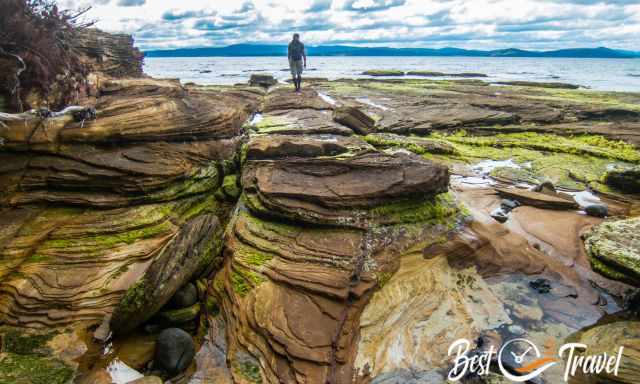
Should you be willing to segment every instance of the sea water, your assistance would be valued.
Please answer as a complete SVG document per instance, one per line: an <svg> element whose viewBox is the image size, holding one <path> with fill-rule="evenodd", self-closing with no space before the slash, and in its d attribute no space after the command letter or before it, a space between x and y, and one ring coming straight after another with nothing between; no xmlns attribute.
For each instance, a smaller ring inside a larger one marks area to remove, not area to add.
<svg viewBox="0 0 640 384"><path fill-rule="evenodd" d="M348 78L368 78L360 74L365 70L376 69L396 69L405 71L420 70L449 73L476 72L487 74L482 80L493 82L500 81L516 81L559 82L576 84L596 90L640 92L640 59L582 59L560 58L502 58L470 57L309 57L305 76L333 79ZM190 57L186 58L145 58L145 72L151 76L165 78L178 78L183 82L195 82L201 84L225 84L246 83L252 73L267 72L282 80L290 78L287 57Z"/></svg>

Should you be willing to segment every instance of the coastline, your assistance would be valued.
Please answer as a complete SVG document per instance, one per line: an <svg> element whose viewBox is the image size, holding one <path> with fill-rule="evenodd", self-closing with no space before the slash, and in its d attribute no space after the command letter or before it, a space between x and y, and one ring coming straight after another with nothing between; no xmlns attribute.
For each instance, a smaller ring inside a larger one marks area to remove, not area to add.
<svg viewBox="0 0 640 384"><path fill-rule="evenodd" d="M93 67L85 97L68 113L0 114L2 173L0 231L1 254L0 313L4 358L0 378L35 380L44 374L49 383L97 383L153 376L185 383L198 376L222 382L362 383L376 381L444 380L451 362L446 350L455 339L473 340L479 350L522 336L542 347L551 335L559 345L573 338L605 352L618 350L618 343L638 347L640 328L632 303L640 285L640 271L637 266L640 204L640 93L542 87L534 84L490 85L481 79L370 78L337 80L307 79L299 95L289 85L268 77L234 85L181 84L179 80L157 79L130 69L137 52L118 39L106 62L87 56ZM620 381L637 382L637 355L620 353ZM560 365L539 376L546 382L557 382L565 372Z"/></svg>

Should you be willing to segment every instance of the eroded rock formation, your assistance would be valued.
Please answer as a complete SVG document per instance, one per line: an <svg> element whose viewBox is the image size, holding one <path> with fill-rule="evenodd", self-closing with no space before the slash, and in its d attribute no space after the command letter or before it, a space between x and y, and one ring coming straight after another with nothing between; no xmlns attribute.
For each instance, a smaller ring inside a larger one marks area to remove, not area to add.
<svg viewBox="0 0 640 384"><path fill-rule="evenodd" d="M550 334L560 343L585 327L592 327L605 313L618 312L637 284L636 261L637 197L602 176L614 166L630 178L639 162L636 95L618 94L616 106L580 101L584 93L558 94L559 90L500 87L500 94L478 82L388 81L316 81L299 95L284 86L183 86L175 81L140 78L117 79L113 75L135 76L136 61L124 50L84 43L95 57L104 56L93 99L78 110L44 115L34 112L0 116L0 206L0 321L24 331L58 329L68 342L80 340L76 333L91 326L91 336L107 338L107 325L118 340L137 340L136 329L154 332L170 323L193 331L200 351L182 379L211 372L220 382L257 383L443 382L450 362L446 349L454 339L466 338L483 348L522 335L542 346ZM618 222L577 213L596 198L612 215L632 217ZM100 361L92 371L81 365L77 379L84 383L106 375L100 353L86 352ZM51 356L34 358L46 367L62 365L64 378L74 366L48 347ZM490 214L504 203L499 195L518 200L500 224ZM186 284L193 296L179 309L171 298ZM143 358L126 360L143 371L152 355L146 346ZM531 191L528 187L550 179L559 190ZM561 368L544 373L542 382L556 382L562 375ZM10 362L34 355L34 351L10 350ZM628 354L624 378L631 377L638 358ZM603 333L594 328L579 335L596 341ZM335 116L336 109L355 115L356 123Z"/></svg>

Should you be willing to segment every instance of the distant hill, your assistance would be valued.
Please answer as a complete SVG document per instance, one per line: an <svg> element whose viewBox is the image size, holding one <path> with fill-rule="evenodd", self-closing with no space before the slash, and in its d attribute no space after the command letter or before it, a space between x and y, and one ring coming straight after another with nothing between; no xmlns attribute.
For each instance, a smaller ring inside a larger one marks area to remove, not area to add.
<svg viewBox="0 0 640 384"><path fill-rule="evenodd" d="M335 45L328 45L324 46L307 46L309 56L455 56L478 57L539 57L572 58L614 58L619 59L640 58L640 52L609 49L604 47L594 48L587 48L567 49L548 51L531 51L512 48L506 49L485 51L454 48L442 48L438 49L420 48L359 47ZM187 48L171 50L154 50L145 52L146 57L210 57L214 56L229 57L254 56L285 56L288 48L284 45L239 44L225 47L199 48Z"/></svg>

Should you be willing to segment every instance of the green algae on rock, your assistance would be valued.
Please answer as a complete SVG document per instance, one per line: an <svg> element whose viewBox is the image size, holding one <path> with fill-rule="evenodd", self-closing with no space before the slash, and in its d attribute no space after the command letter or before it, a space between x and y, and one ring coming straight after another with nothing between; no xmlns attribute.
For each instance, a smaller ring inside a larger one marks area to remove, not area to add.
<svg viewBox="0 0 640 384"><path fill-rule="evenodd" d="M153 316L163 305L167 303L176 291L190 280L206 270L213 264L213 258L217 256L222 246L222 234L223 230L217 216L212 214L204 214L186 223L177 234L151 263L139 281L133 287L128 290L120 304L115 308L110 323L111 330L115 333L122 334L127 333Z"/></svg>
<svg viewBox="0 0 640 384"><path fill-rule="evenodd" d="M592 261L592 267L597 271L610 278L624 281L636 286L640 286L640 218L608 221L594 227L588 232L584 234L584 241L585 247Z"/></svg>
<svg viewBox="0 0 640 384"><path fill-rule="evenodd" d="M374 133L361 137L364 141L378 148L389 148L398 147L403 148L420 155L432 154L453 155L457 155L458 153L454 146L445 140L434 138L426 138L414 136L405 136L388 133Z"/></svg>
<svg viewBox="0 0 640 384"><path fill-rule="evenodd" d="M399 70L388 70L380 69L378 70L369 70L362 72L362 75L375 76L404 76L406 72Z"/></svg>
<svg viewBox="0 0 640 384"><path fill-rule="evenodd" d="M431 71L423 70L416 70L412 71L408 71L405 75L412 76L437 77L450 77L473 78L485 78L489 76L482 73L469 72L453 73L447 73Z"/></svg>
<svg viewBox="0 0 640 384"><path fill-rule="evenodd" d="M560 329L554 336L585 322L591 322L616 305L591 305L604 299L584 276L608 287L619 285L587 271L584 256L571 253L580 244L576 235L563 244L531 229L542 226L530 217L542 217L545 232L556 220L573 228L596 222L571 212L543 212L524 206L513 215L525 214L517 227L529 233L527 238L495 223L484 225L484 209L500 200L483 190L465 203L478 202L471 214L459 201L466 191L447 192L450 176L444 163L475 163L483 159L512 160L521 168L499 168L490 173L504 181L540 181L549 177L561 187L580 189L608 179L602 177L612 165L628 169L639 164L637 95L523 87L489 87L481 81L379 79L318 81L305 87L302 97L277 85L266 90L241 86L181 86L177 81L106 81L97 112L105 117L82 130L68 118L50 119L51 131L39 129L27 140L38 119L23 121L27 128L0 131L10 136L9 146L0 151L0 179L12 187L0 188L1 203L17 207L1 211L0 320L31 327L46 327L86 321L94 325L117 307L112 320L116 336L153 315L171 324L194 320L207 305L226 322L226 347L221 362L239 382L350 382L368 362L375 380L431 377L448 365L444 354L452 336L475 338L526 318L527 324L517 324L533 335ZM356 105L371 114L376 125L363 138L331 118L337 105ZM196 278L200 303L170 311L161 307L174 288ZM27 352L42 369L55 366L49 356L40 356L40 341L10 334L11 358ZM564 279L552 280L553 286L570 295L539 297L527 287L528 273L557 272ZM637 275L602 257L591 257L593 268L625 281ZM601 235L593 250L609 249L600 243L629 241ZM548 238L553 258L538 248ZM382 104L384 108L357 99L361 96ZM263 119L246 120L259 110ZM211 286L203 282L215 272ZM517 303L511 296L534 303ZM506 285L501 279L519 280ZM91 144L78 143L85 136Z"/></svg>
<svg viewBox="0 0 640 384"><path fill-rule="evenodd" d="M578 85L565 83L553 82L542 82L520 81L501 81L494 84L505 85L517 86L532 87L549 88L564 89L578 89L581 87Z"/></svg>
<svg viewBox="0 0 640 384"><path fill-rule="evenodd" d="M56 331L40 332L28 331L18 328L0 327L0 340L2 340L2 358L0 362L0 383L50 384L70 384L76 369L55 356L48 344L56 335Z"/></svg>

